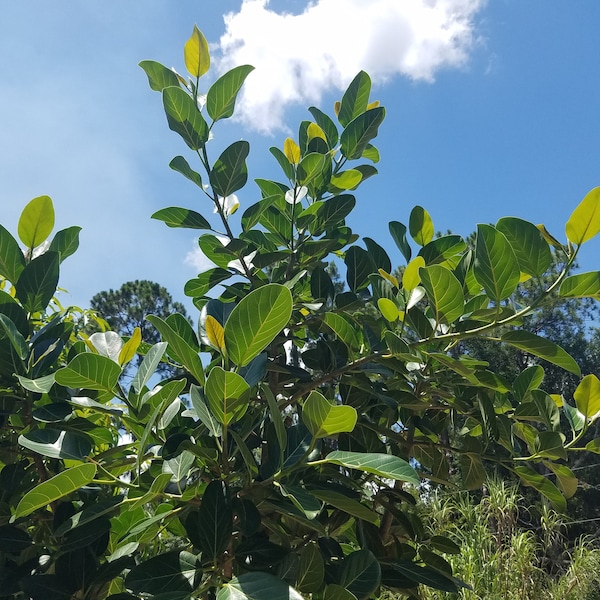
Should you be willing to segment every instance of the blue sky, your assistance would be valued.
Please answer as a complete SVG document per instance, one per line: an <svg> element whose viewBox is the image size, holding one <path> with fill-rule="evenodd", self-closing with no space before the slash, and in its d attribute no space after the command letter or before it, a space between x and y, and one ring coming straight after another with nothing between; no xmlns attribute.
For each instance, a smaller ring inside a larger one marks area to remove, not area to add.
<svg viewBox="0 0 600 600"><path fill-rule="evenodd" d="M250 183L238 194L242 205L232 222L259 197L253 178L280 177L268 148L295 134L311 103L329 112L353 74L365 68L374 79L373 98L379 98L388 111L377 142L382 155L378 175L358 189L356 210L349 223L360 235L372 237L388 249L396 264L402 264L386 226L391 219L406 222L415 203L428 209L438 230L469 234L479 222L493 222L508 214L543 224L564 240L564 222L587 191L600 183L600 58L597 41L600 5L596 0L572 2L539 0L328 0L177 0L133 0L123 3L30 0L0 3L0 222L14 233L22 207L34 196L51 195L57 212L57 228L82 225L81 248L62 267L63 304L87 305L92 294L136 278L156 280L182 301L184 283L198 272L185 258L194 248L194 232L169 229L149 216L158 209L173 205L191 207L210 218L212 209L189 182L167 167L173 156L187 153L184 143L167 127L159 95L150 91L138 61L151 58L184 72L182 48L196 22L212 45L216 70L248 61L258 68L249 78L240 121L226 123L215 131L213 160L224 145L241 138L251 141ZM580 262L585 270L598 268L600 244L596 239L583 248Z"/></svg>

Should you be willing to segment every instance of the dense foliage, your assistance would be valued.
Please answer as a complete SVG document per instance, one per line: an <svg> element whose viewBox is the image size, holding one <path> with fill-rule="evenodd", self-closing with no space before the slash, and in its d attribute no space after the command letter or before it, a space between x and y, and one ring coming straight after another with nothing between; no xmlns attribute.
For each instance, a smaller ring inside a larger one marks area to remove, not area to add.
<svg viewBox="0 0 600 600"><path fill-rule="evenodd" d="M214 81L204 98L198 88L211 63L205 38L196 27L183 52L190 80L153 61L141 62L152 89L160 93L170 128L182 137L197 167L178 155L169 165L198 187L201 207L216 211L212 221L191 208L168 207L152 215L170 226L200 230L199 247L216 265L185 284L185 292L200 310L198 332L182 314L147 317L163 340L143 347L139 328L125 339L113 332L98 332L83 341L77 315L54 304L61 261L76 249L77 228L59 231L47 246L55 222L51 200L36 197L23 211L17 233L26 251L6 228L0 228L0 379L2 410L0 492L0 598L43 600L85 598L178 600L199 598L275 600L305 596L334 600L369 598L385 589L416 598L420 584L451 593L468 584L454 577L444 555L459 550L450 538L425 528L413 505L423 480L446 483L451 469L460 469L465 488L481 487L487 460L504 466L562 511L578 482L564 461L579 445L600 412L600 382L593 374L582 378L572 398L550 395L541 389L545 371L532 363L513 380L502 379L483 362L456 351L461 341L475 337L516 347L580 376L578 363L555 343L519 328L522 319L551 297L599 297L599 273L567 274L583 243L600 232L600 188L591 191L569 217L564 244L543 229L516 218L503 218L495 225L478 225L474 251L457 234L435 238L431 218L421 206L411 211L408 227L393 220L389 232L408 263L400 280L393 276L390 258L379 242L356 235L344 222L356 204L355 190L376 171L379 154L373 143L386 110L371 100L369 75L359 72L335 107L335 120L315 106L296 137L270 150L282 169L283 183L258 178L259 198L242 212L237 234L231 218L240 204L235 194L247 183L248 142L236 141L211 160L209 138L218 121L233 116L237 94L253 67L240 65ZM552 265L551 246L564 257L563 268L522 307L512 300L522 281L542 278ZM348 291L338 293L326 268L333 255L343 260ZM183 368L183 377L159 381L155 371L163 360ZM137 352L144 356L126 392L118 381ZM600 443L592 439L586 449L599 452Z"/></svg>

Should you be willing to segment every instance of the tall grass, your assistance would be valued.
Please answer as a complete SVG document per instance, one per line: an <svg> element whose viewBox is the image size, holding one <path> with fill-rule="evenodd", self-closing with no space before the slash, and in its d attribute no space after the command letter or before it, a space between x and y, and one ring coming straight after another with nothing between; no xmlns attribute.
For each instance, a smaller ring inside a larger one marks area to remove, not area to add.
<svg viewBox="0 0 600 600"><path fill-rule="evenodd" d="M456 576L470 585L472 589L462 589L459 595L448 594L425 588L420 590L422 600L530 600L600 600L600 549L593 546L590 540L581 540L570 550L566 547L565 524L555 512L545 507L536 511L526 508L515 486L497 479L490 479L486 486L486 493L478 500L466 492L454 494L433 494L423 504L424 518L432 532L448 536L461 546L461 554L446 556Z"/></svg>

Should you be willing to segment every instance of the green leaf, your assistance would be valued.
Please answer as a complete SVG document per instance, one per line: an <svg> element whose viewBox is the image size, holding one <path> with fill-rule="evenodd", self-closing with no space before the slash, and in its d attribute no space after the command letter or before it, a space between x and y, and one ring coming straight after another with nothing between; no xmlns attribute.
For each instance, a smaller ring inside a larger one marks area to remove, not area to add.
<svg viewBox="0 0 600 600"><path fill-rule="evenodd" d="M218 591L216 596L216 600L303 600L301 595L287 584L274 576L267 573L257 572L249 572L233 578Z"/></svg>
<svg viewBox="0 0 600 600"><path fill-rule="evenodd" d="M564 496L568 499L574 496L577 490L578 484L578 480L570 469L564 465L552 462L545 462L544 464L555 473L558 486Z"/></svg>
<svg viewBox="0 0 600 600"><path fill-rule="evenodd" d="M425 261L426 265L439 264L443 264L452 259L457 262L457 257L461 255L466 248L466 244L460 235L446 235L432 240L420 249L419 254Z"/></svg>
<svg viewBox="0 0 600 600"><path fill-rule="evenodd" d="M189 74L193 77L198 78L205 74L210 69L210 56L207 39L195 24L191 36L184 45L184 61Z"/></svg>
<svg viewBox="0 0 600 600"><path fill-rule="evenodd" d="M202 273L196 278L187 281L184 287L184 294L189 297L196 298L204 296L210 290L220 283L232 277L232 273L229 271L219 267L216 267Z"/></svg>
<svg viewBox="0 0 600 600"><path fill-rule="evenodd" d="M134 567L127 575L125 579L125 587L135 593L147 593L158 599L159 594L165 594L164 598L180 600L189 597L195 586L196 573L198 568L196 556L186 551L175 550L151 558Z"/></svg>
<svg viewBox="0 0 600 600"><path fill-rule="evenodd" d="M333 404L323 396L320 392L312 391L304 403L302 413L302 420L312 434L314 438L320 438L329 437L337 433L344 432L349 432L353 430L357 421L357 412L353 407Z"/></svg>
<svg viewBox="0 0 600 600"><path fill-rule="evenodd" d="M0 276L8 279L11 283L15 284L19 278L19 276L25 267L25 259L17 241L1 224L0 227Z"/></svg>
<svg viewBox="0 0 600 600"><path fill-rule="evenodd" d="M207 93L206 107L209 115L215 122L221 119L229 118L233 115L237 96L246 78L255 68L249 65L241 65L232 69L216 80Z"/></svg>
<svg viewBox="0 0 600 600"><path fill-rule="evenodd" d="M57 371L55 376L57 383L66 387L112 392L116 388L122 370L120 366L112 360L107 357L91 353L83 353L77 355L69 362L67 366Z"/></svg>
<svg viewBox="0 0 600 600"><path fill-rule="evenodd" d="M501 341L507 343L524 351L539 357L579 376L581 375L580 369L575 360L563 349L559 346L548 340L526 331L518 330L511 330L502 335Z"/></svg>
<svg viewBox="0 0 600 600"><path fill-rule="evenodd" d="M520 402L526 401L531 391L540 387L544 377L544 369L539 365L532 365L524 370L518 375L513 384L514 397Z"/></svg>
<svg viewBox="0 0 600 600"><path fill-rule="evenodd" d="M60 253L60 263L68 257L75 253L79 246L79 234L82 228L77 226L73 226L59 231L55 234L47 251Z"/></svg>
<svg viewBox="0 0 600 600"><path fill-rule="evenodd" d="M309 520L315 519L318 516L322 509L322 503L310 492L303 488L298 486L286 485L280 485L280 490L283 496L290 499L291 502L300 510L304 513Z"/></svg>
<svg viewBox="0 0 600 600"><path fill-rule="evenodd" d="M278 197L282 197L282 195L269 195L246 209L242 216L241 223L244 232L251 230L255 225L259 223L264 212L268 210Z"/></svg>
<svg viewBox="0 0 600 600"><path fill-rule="evenodd" d="M6 335L10 341L12 346L16 352L18 357L23 361L25 360L29 352L28 344L11 319L7 315L0 313L0 328L3 329Z"/></svg>
<svg viewBox="0 0 600 600"><path fill-rule="evenodd" d="M56 291L59 278L59 271L60 257L58 253L48 251L31 261L22 271L16 284L16 296L27 311L33 313L44 311L50 302Z"/></svg>
<svg viewBox="0 0 600 600"><path fill-rule="evenodd" d="M205 385L205 392L211 412L221 424L226 425L237 421L242 418L248 408L250 393L250 388L244 379L237 373L226 371L219 366L215 366L210 372Z"/></svg>
<svg viewBox="0 0 600 600"><path fill-rule="evenodd" d="M344 219L351 213L355 206L356 202L355 197L349 194L343 194L333 197L319 205L317 212L318 222L318 227L311 227L311 231L316 235L320 235L324 231L332 229L344 223Z"/></svg>
<svg viewBox="0 0 600 600"><path fill-rule="evenodd" d="M407 263L410 262L412 255L412 250L407 241L406 234L407 230L406 226L401 223L396 221L389 222L389 230L396 245L403 255Z"/></svg>
<svg viewBox="0 0 600 600"><path fill-rule="evenodd" d="M355 595L359 600L369 598L374 591L378 588L381 580L381 568L379 563L374 555L368 550L364 549L353 552L344 558L340 569L339 580L340 585Z"/></svg>
<svg viewBox="0 0 600 600"><path fill-rule="evenodd" d="M269 148L270 153L274 156L277 161L282 169L287 179L291 181L295 179L295 171L290 161L284 152L277 147L274 146Z"/></svg>
<svg viewBox="0 0 600 600"><path fill-rule="evenodd" d="M597 235L600 230L600 187L596 187L590 191L572 213L566 224L566 237L573 243L578 245L582 244Z"/></svg>
<svg viewBox="0 0 600 600"><path fill-rule="evenodd" d="M434 265L427 267L423 267L419 269L420 278L436 316L436 323L442 323L449 324L461 317L464 311L464 297L462 285L450 270L440 265Z"/></svg>
<svg viewBox="0 0 600 600"><path fill-rule="evenodd" d="M385 249L372 239L368 237L363 237L363 240L372 259L375 265L378 269L382 269L388 273L391 273L392 269L391 261Z"/></svg>
<svg viewBox="0 0 600 600"><path fill-rule="evenodd" d="M347 452L345 451L333 451L322 460L326 462L340 465L348 468L360 470L364 472L371 473L381 477L412 483L414 485L419 485L420 481L419 477L415 470L404 460L396 456L392 455L377 453Z"/></svg>
<svg viewBox="0 0 600 600"><path fill-rule="evenodd" d="M356 188L360 183L362 179L362 174L360 171L353 169L349 169L339 173L331 177L331 184L336 188L342 190L350 190Z"/></svg>
<svg viewBox="0 0 600 600"><path fill-rule="evenodd" d="M231 499L227 486L224 481L213 480L208 485L203 495L198 517L198 531L203 557L218 560L229 544L233 526L233 515Z"/></svg>
<svg viewBox="0 0 600 600"><path fill-rule="evenodd" d="M18 375L17 376L22 387L30 391L41 394L48 393L51 389L55 382L55 373L50 373L52 374L33 380L29 379L25 377Z"/></svg>
<svg viewBox="0 0 600 600"><path fill-rule="evenodd" d="M164 341L168 342L169 353L176 357L196 379L200 384L204 383L204 372L201 360L199 354L199 348L191 346L188 340L180 335L181 334L167 322L160 318L154 315L150 315L145 318L156 327Z"/></svg>
<svg viewBox="0 0 600 600"><path fill-rule="evenodd" d="M377 271L376 267L368 253L363 249L357 246L351 246L347 251L344 259L347 269L346 279L349 287L352 292L356 292L368 286L370 282L368 276Z"/></svg>
<svg viewBox="0 0 600 600"><path fill-rule="evenodd" d="M460 463L464 487L468 490L479 489L485 480L486 476L485 470L483 464L479 455L471 453L466 453L460 455Z"/></svg>
<svg viewBox="0 0 600 600"><path fill-rule="evenodd" d="M504 235L492 226L480 224L477 229L477 236L475 256L474 273L476 279L484 288L487 296L492 300L497 303L509 297L515 290L520 278L520 271L519 264L510 243Z"/></svg>
<svg viewBox="0 0 600 600"><path fill-rule="evenodd" d="M323 600L356 600L356 596L344 588L336 584L328 584L325 588Z"/></svg>
<svg viewBox="0 0 600 600"><path fill-rule="evenodd" d="M584 298L588 297L600 299L600 271L583 273L568 277L562 282L559 291L560 297L573 298Z"/></svg>
<svg viewBox="0 0 600 600"><path fill-rule="evenodd" d="M18 236L26 247L30 249L36 248L46 240L52 231L55 220L55 215L52 200L47 196L40 196L30 201L23 210L18 223Z"/></svg>
<svg viewBox="0 0 600 600"><path fill-rule="evenodd" d="M131 383L131 387L139 394L154 373L164 354L167 348L167 342L159 342L151 347L144 357L140 366Z"/></svg>
<svg viewBox="0 0 600 600"><path fill-rule="evenodd" d="M42 455L52 458L68 459L82 461L86 459L90 454L92 450L92 442L90 437L84 433L80 432L59 430L57 429L46 428L33 430L23 435L19 436L19 444Z"/></svg>
<svg viewBox="0 0 600 600"><path fill-rule="evenodd" d="M543 237L539 229L531 223L514 217L506 217L499 220L496 226L497 230L504 234L515 253L519 266L521 272L535 277L541 275L546 272L552 261L552 257L549 246Z"/></svg>
<svg viewBox="0 0 600 600"><path fill-rule="evenodd" d="M563 513L566 511L566 500L557 487L548 479L527 466L515 466L514 470L524 484L534 488L549 500L556 511Z"/></svg>
<svg viewBox="0 0 600 600"><path fill-rule="evenodd" d="M355 323L351 321L346 317L336 313L328 312L323 315L323 321L335 334L343 343L347 345L350 350L358 349L360 345L357 328Z"/></svg>
<svg viewBox="0 0 600 600"><path fill-rule="evenodd" d="M193 99L181 87L167 87L162 91L163 104L166 115L169 128L180 135L189 147L193 150L198 150L203 147L208 139L209 133L208 126L202 115L195 104Z"/></svg>
<svg viewBox="0 0 600 600"><path fill-rule="evenodd" d="M583 378L577 387L574 393L574 397L577 408L587 419L594 419L600 411L600 381L595 374L590 374Z"/></svg>
<svg viewBox="0 0 600 600"><path fill-rule="evenodd" d="M190 395L193 407L198 417L208 430L211 435L215 437L220 437L222 434L221 424L210 411L205 400L202 388L193 384L190 387Z"/></svg>
<svg viewBox="0 0 600 600"><path fill-rule="evenodd" d="M196 184L199 188L203 188L202 180L200 174L191 168L191 167L187 161L183 156L175 156L171 161L168 166L175 171L178 172L191 181Z"/></svg>
<svg viewBox="0 0 600 600"><path fill-rule="evenodd" d="M409 219L409 229L411 237L421 246L424 246L432 240L435 232L433 222L428 212L420 206L415 206L412 210Z"/></svg>
<svg viewBox="0 0 600 600"><path fill-rule="evenodd" d="M458 586L456 581L452 578L430 567L419 565L407 560L401 560L391 564L391 567L396 571L413 582L422 584L432 588L451 593L458 593Z"/></svg>
<svg viewBox="0 0 600 600"><path fill-rule="evenodd" d="M269 284L253 291L241 300L233 310L225 325L225 344L228 355L235 365L244 366L265 349L275 338L286 325L291 317L293 302L291 292L284 286L277 284Z"/></svg>
<svg viewBox="0 0 600 600"><path fill-rule="evenodd" d="M321 176L325 170L329 168L331 164L331 159L329 155L314 152L305 155L297 167L297 185L309 185Z"/></svg>
<svg viewBox="0 0 600 600"><path fill-rule="evenodd" d="M247 165L245 161L249 153L250 147L248 142L241 140L233 143L225 149L215 163L210 173L210 182L216 194L222 197L226 197L240 189L246 184L248 175Z"/></svg>
<svg viewBox="0 0 600 600"><path fill-rule="evenodd" d="M325 568L323 558L319 549L315 543L310 543L301 550L300 557L300 561L298 570L299 574L296 586L301 593L308 593L317 592L321 587L323 583L325 574Z"/></svg>
<svg viewBox="0 0 600 600"><path fill-rule="evenodd" d="M371 88L371 81L369 75L364 71L360 71L352 81L343 95L338 116L340 124L345 127L355 118L366 111L369 99Z"/></svg>
<svg viewBox="0 0 600 600"><path fill-rule="evenodd" d="M327 114L315 107L310 107L309 110L316 122L321 128L325 134L329 148L334 148L338 142L339 136L337 128L335 124Z"/></svg>
<svg viewBox="0 0 600 600"><path fill-rule="evenodd" d="M155 61L149 60L144 60L139 63L139 65L145 72L148 78L150 88L155 91L161 91L167 87L179 87L180 83L176 74L170 69Z"/></svg>
<svg viewBox="0 0 600 600"><path fill-rule="evenodd" d="M378 107L367 111L355 117L345 128L340 137L340 149L343 156L350 160L361 158L365 150L371 141L377 136L379 127L385 118L386 110L382 107Z"/></svg>
<svg viewBox="0 0 600 600"><path fill-rule="evenodd" d="M329 490L311 489L311 494L326 503L342 511L359 519L375 524L379 521L379 516L369 508L363 504L341 493Z"/></svg>
<svg viewBox="0 0 600 600"><path fill-rule="evenodd" d="M83 464L71 468L64 471L37 486L25 494L19 502L15 511L13 518L18 519L26 516L38 509L47 506L53 502L68 495L91 482L96 474L96 465L92 464Z"/></svg>

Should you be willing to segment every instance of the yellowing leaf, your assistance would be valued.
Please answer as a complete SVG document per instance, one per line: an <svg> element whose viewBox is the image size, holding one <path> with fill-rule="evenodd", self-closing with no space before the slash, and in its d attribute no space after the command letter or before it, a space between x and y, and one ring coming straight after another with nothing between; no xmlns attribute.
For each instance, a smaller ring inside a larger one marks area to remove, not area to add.
<svg viewBox="0 0 600 600"><path fill-rule="evenodd" d="M395 303L391 300L387 298L380 298L377 302L379 310L387 321L392 322L396 321L399 317L399 313L398 308Z"/></svg>
<svg viewBox="0 0 600 600"><path fill-rule="evenodd" d="M336 101L334 104L334 112L336 116L338 116L341 108L341 101Z"/></svg>
<svg viewBox="0 0 600 600"><path fill-rule="evenodd" d="M543 237L547 243L558 249L562 248L562 244L554 237L551 235L543 224L535 225L541 233Z"/></svg>
<svg viewBox="0 0 600 600"><path fill-rule="evenodd" d="M407 266L402 277L402 283L405 290L411 291L417 287L421 280L419 273L419 269L425 266L425 259L421 256L416 256Z"/></svg>
<svg viewBox="0 0 600 600"><path fill-rule="evenodd" d="M377 100L372 102L367 105L367 110L372 110L370 109L376 108L380 106L380 101Z"/></svg>
<svg viewBox="0 0 600 600"><path fill-rule="evenodd" d="M297 164L300 162L301 156L300 148L293 139L288 137L284 143L284 153L286 157L291 164Z"/></svg>
<svg viewBox="0 0 600 600"><path fill-rule="evenodd" d="M315 138L320 138L327 142L326 135L321 127L315 123L311 122L308 126L307 131L307 136L309 141Z"/></svg>
<svg viewBox="0 0 600 600"><path fill-rule="evenodd" d="M206 336L212 346L223 353L225 348L224 343L224 329L217 319L210 315L206 316L205 328Z"/></svg>
<svg viewBox="0 0 600 600"><path fill-rule="evenodd" d="M133 332L132 336L130 338L122 347L119 353L118 362L121 366L127 363L132 360L135 355L138 348L142 340L140 327L136 327Z"/></svg>
<svg viewBox="0 0 600 600"><path fill-rule="evenodd" d="M574 393L574 398L578 409L585 417L593 419L597 416L600 411L600 381L595 375L591 374L583 378L577 387Z"/></svg>
<svg viewBox="0 0 600 600"><path fill-rule="evenodd" d="M566 234L568 239L573 243L579 245L587 241L592 238L600 232L600 187L596 187L589 192L573 212L566 224Z"/></svg>
<svg viewBox="0 0 600 600"><path fill-rule="evenodd" d="M399 288L399 283L396 277L388 273L384 270L380 268L379 267L378 271L381 276L388 281L397 288Z"/></svg>
<svg viewBox="0 0 600 600"><path fill-rule="evenodd" d="M207 72L210 66L210 58L207 40L195 24L193 32L189 40L185 43L184 50L184 59L187 70L194 77L199 78Z"/></svg>

